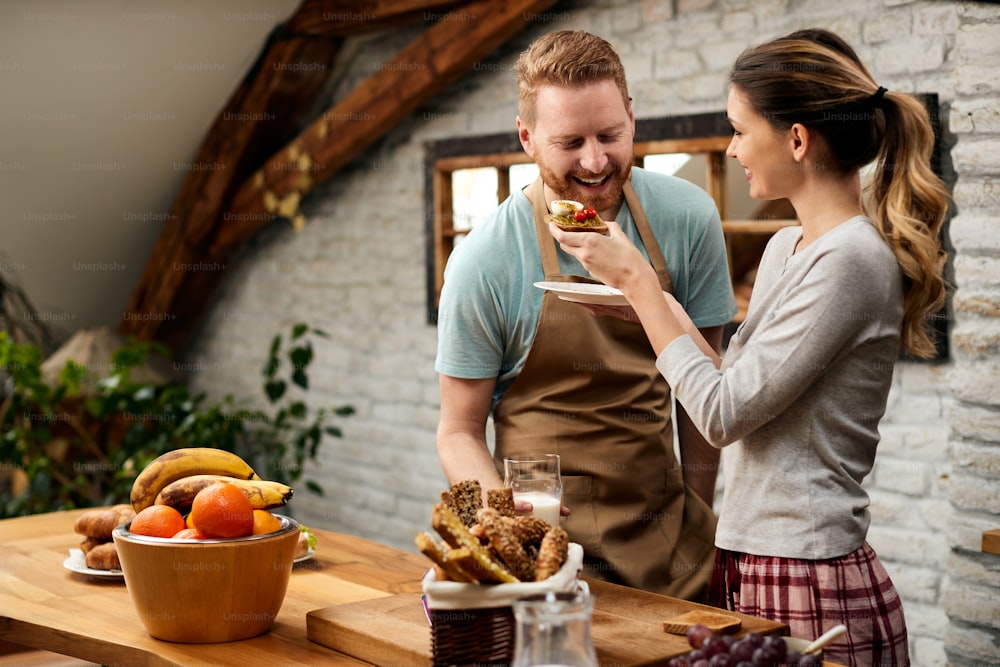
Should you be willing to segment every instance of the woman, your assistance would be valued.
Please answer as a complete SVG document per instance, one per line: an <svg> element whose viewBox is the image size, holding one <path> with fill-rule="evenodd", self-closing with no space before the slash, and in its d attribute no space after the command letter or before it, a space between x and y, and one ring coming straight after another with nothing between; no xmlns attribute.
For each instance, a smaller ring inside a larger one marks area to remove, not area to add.
<svg viewBox="0 0 1000 667"><path fill-rule="evenodd" d="M738 58L731 73L727 112L735 133L726 152L744 168L753 199L789 198L802 225L775 233L762 258L746 318L732 338L723 362L701 341L682 309L661 292L653 271L612 222L608 236L549 231L598 278L624 292L655 349L658 368L710 443L723 449L725 487L716 537L717 555L711 595L718 606L789 623L792 636L813 637L841 622L849 632L824 654L827 660L853 665L908 665L906 631L901 602L885 570L866 541L869 499L861 483L872 467L895 362L901 350L926 358L935 353L927 321L943 305L945 290L939 232L947 207L947 193L928 165L934 137L924 108L914 99L879 87L849 45L831 32L806 29L749 49ZM874 161L869 213L864 208L859 170ZM597 314L609 314L607 307L587 307Z"/></svg>

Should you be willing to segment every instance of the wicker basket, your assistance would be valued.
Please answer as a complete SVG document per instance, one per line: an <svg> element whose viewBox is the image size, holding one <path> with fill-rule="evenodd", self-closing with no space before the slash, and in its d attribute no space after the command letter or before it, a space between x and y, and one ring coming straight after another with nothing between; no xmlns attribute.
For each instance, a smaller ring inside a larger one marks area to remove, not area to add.
<svg viewBox="0 0 1000 667"><path fill-rule="evenodd" d="M515 623L511 607L463 610L431 610L433 667L447 667L453 665L500 666L510 664L513 657Z"/></svg>
<svg viewBox="0 0 1000 667"><path fill-rule="evenodd" d="M436 580L432 569L423 578L423 588L426 598L431 625L433 667L446 667L455 665L498 666L511 664L515 637L515 621L511 604L514 599L526 595L551 591L566 592L574 590L580 585L579 576L583 559L583 548L578 544L570 542L567 560L559 572L542 582L489 585L478 585Z"/></svg>

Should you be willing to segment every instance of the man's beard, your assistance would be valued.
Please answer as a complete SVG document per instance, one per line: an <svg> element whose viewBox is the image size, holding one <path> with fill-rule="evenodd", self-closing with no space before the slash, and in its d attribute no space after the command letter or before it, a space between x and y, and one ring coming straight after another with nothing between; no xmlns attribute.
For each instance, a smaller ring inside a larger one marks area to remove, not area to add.
<svg viewBox="0 0 1000 667"><path fill-rule="evenodd" d="M618 209L623 199L623 186L630 174L631 164L624 170L617 164L609 163L604 172L598 174L577 170L563 176L558 175L541 159L536 156L536 162L543 182L557 194L558 198L578 201L599 212L611 209ZM610 175L608 186L601 194L595 196L573 178L574 177L589 181L599 180Z"/></svg>

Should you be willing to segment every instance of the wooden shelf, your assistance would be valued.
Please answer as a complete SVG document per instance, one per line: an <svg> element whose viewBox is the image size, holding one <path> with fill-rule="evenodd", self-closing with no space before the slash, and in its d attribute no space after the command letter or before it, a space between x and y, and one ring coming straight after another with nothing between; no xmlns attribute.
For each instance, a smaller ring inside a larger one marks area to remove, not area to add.
<svg viewBox="0 0 1000 667"><path fill-rule="evenodd" d="M772 234L785 227L794 226L799 226L799 221L795 219L782 219L780 220L724 220L722 223L724 233L745 233Z"/></svg>
<svg viewBox="0 0 1000 667"><path fill-rule="evenodd" d="M984 553L988 553L1000 555L1000 529L994 529L992 530L984 531L982 535L982 544L981 548Z"/></svg>

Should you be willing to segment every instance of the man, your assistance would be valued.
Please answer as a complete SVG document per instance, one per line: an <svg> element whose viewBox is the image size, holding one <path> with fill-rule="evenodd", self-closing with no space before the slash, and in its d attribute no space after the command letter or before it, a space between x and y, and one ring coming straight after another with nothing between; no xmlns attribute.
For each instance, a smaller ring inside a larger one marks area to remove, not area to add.
<svg viewBox="0 0 1000 667"><path fill-rule="evenodd" d="M487 489L501 486L502 458L524 453L559 453L563 471L563 526L585 550L585 575L688 599L700 599L710 578L715 522L711 508L718 458L678 406L677 421L682 467L674 456L670 390L656 368L653 353L640 325L616 318L594 316L589 309L532 286L535 281L587 282L588 274L574 258L558 249L543 219L550 201L570 198L596 210L601 218L616 220L657 269L663 290L673 292L708 341L719 350L723 327L736 313L718 210L706 192L680 179L632 168L635 122L621 61L606 40L581 31L562 31L540 37L518 60L519 115L516 121L521 145L539 166L540 180L509 197L455 249L447 266L439 311L439 343L436 369L440 375L441 409L437 441L442 468L451 482L475 478ZM485 428L492 413L496 447L491 457Z"/></svg>

